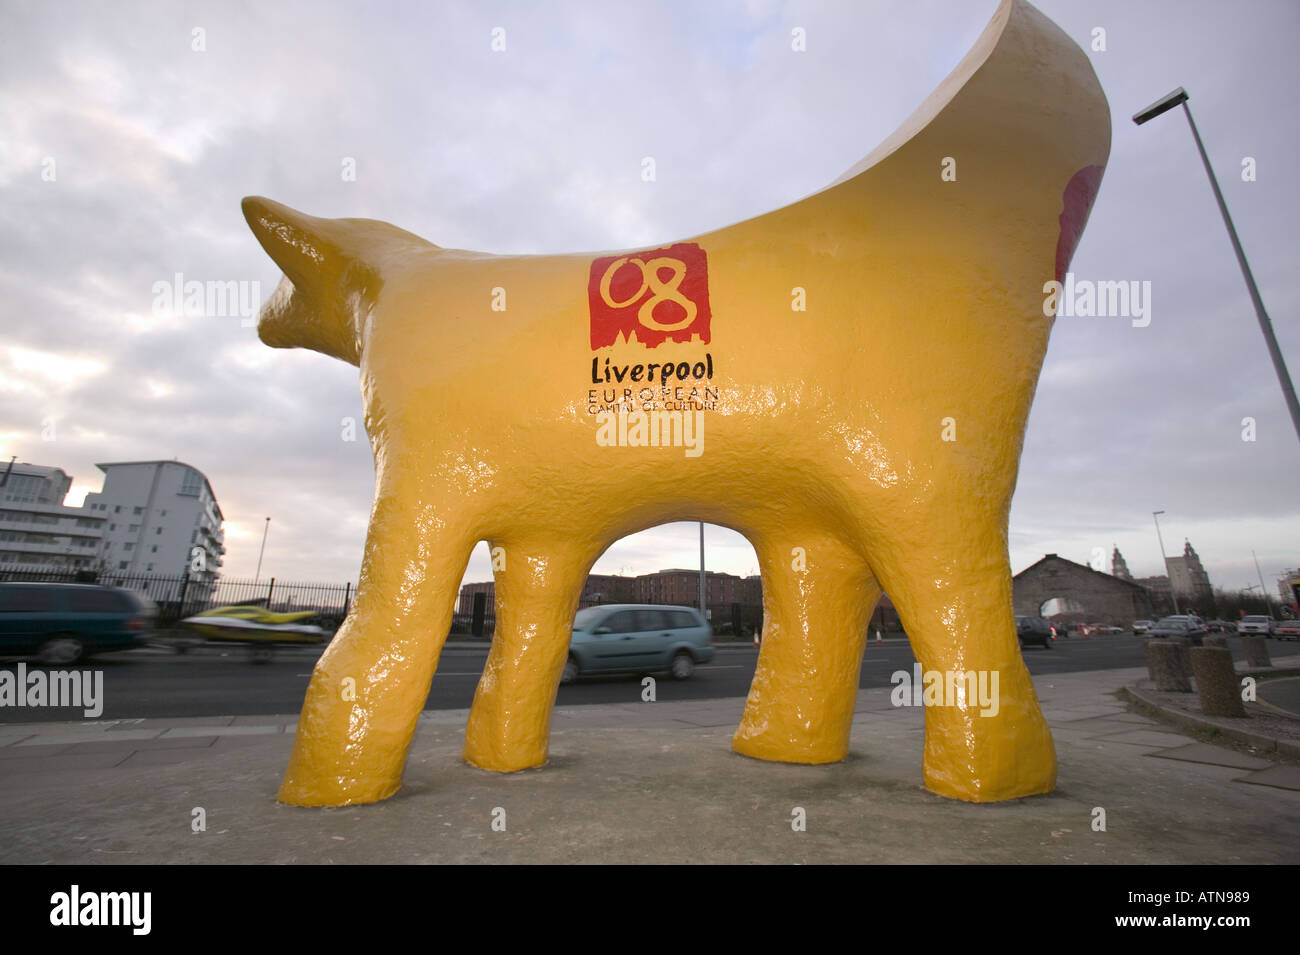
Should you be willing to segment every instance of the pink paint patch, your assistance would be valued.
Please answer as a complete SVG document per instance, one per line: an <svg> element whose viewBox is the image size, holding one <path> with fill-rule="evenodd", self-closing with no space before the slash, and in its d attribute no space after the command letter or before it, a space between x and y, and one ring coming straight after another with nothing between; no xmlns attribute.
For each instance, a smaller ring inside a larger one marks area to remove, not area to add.
<svg viewBox="0 0 1300 955"><path fill-rule="evenodd" d="M1073 175L1063 194L1063 210L1060 216L1060 229L1055 259L1055 277L1057 282L1062 282L1085 226L1100 185L1105 166L1093 165L1083 168Z"/></svg>

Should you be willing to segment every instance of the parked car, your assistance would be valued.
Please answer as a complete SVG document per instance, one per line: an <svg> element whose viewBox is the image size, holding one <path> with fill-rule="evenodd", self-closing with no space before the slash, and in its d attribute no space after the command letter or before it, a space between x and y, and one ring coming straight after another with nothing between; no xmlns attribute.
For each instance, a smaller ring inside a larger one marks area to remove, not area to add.
<svg viewBox="0 0 1300 955"><path fill-rule="evenodd" d="M1196 616L1190 615L1177 615L1163 618L1159 621L1148 631L1148 635L1154 638L1185 637L1191 645L1202 646L1202 639L1208 633L1204 620Z"/></svg>
<svg viewBox="0 0 1300 955"><path fill-rule="evenodd" d="M1269 635L1273 630L1273 622L1271 617L1262 615L1249 615L1242 618L1237 629L1239 634L1256 634Z"/></svg>
<svg viewBox="0 0 1300 955"><path fill-rule="evenodd" d="M1291 619L1289 620L1282 620L1274 622L1272 635L1278 639L1295 640L1300 639L1300 620Z"/></svg>
<svg viewBox="0 0 1300 955"><path fill-rule="evenodd" d="M56 665L72 664L94 653L128 649L137 645L155 626L158 608L146 595L125 589L86 584L0 582L0 655L19 656L36 655L42 663Z"/></svg>
<svg viewBox="0 0 1300 955"><path fill-rule="evenodd" d="M1123 627L1116 625L1104 625L1097 628L1098 632L1109 634L1121 634L1126 632Z"/></svg>
<svg viewBox="0 0 1300 955"><path fill-rule="evenodd" d="M1221 620L1212 620L1207 623L1207 628L1210 632L1219 633L1234 633L1238 632L1238 628L1237 624L1231 621Z"/></svg>
<svg viewBox="0 0 1300 955"><path fill-rule="evenodd" d="M1155 624L1154 621L1143 619L1145 620L1135 620L1132 625L1132 632L1135 634L1140 634L1148 632Z"/></svg>
<svg viewBox="0 0 1300 955"><path fill-rule="evenodd" d="M1039 644L1045 649L1050 648L1052 639L1054 639L1052 628L1043 618L1027 616L1016 616L1018 638L1022 648L1028 644Z"/></svg>
<svg viewBox="0 0 1300 955"><path fill-rule="evenodd" d="M643 673L668 670L676 680L691 677L697 664L710 662L714 656L709 623L697 609L683 606L643 605L602 605L581 610L575 617L568 661L563 672L562 683L571 683L585 673L622 671Z"/></svg>

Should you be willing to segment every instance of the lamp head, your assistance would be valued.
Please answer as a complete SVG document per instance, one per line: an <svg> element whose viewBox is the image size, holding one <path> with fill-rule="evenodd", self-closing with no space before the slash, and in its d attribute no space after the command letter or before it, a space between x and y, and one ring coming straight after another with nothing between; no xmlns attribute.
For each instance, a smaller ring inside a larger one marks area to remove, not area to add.
<svg viewBox="0 0 1300 955"><path fill-rule="evenodd" d="M1187 92L1180 86L1159 100L1137 113L1132 117L1135 124L1141 125L1161 114L1181 104L1189 99Z"/></svg>

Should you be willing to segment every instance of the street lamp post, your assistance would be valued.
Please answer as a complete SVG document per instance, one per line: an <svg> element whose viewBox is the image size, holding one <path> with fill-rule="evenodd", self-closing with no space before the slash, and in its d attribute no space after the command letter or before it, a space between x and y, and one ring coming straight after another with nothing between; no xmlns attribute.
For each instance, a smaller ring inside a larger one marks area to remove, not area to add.
<svg viewBox="0 0 1300 955"><path fill-rule="evenodd" d="M699 528L700 532L700 559L699 582L699 597L701 613L708 619L708 613L706 599L705 553L704 550L704 523L700 522Z"/></svg>
<svg viewBox="0 0 1300 955"><path fill-rule="evenodd" d="M1141 125L1178 105L1182 106L1193 135L1243 275L1283 393L1296 433L1300 438L1300 405L1279 346L1220 189L1187 103L1189 95L1180 87L1133 116L1133 120L1137 125Z"/></svg>
<svg viewBox="0 0 1300 955"><path fill-rule="evenodd" d="M260 573L267 535L269 528L270 517L265 517L264 534L259 552L259 556L255 578L255 582L260 579Z"/></svg>
<svg viewBox="0 0 1300 955"><path fill-rule="evenodd" d="M1260 583L1261 594L1265 602L1267 612L1269 617L1272 618L1272 613L1271 602L1269 598L1267 589L1265 586L1258 560L1254 550L1252 548L1252 553Z"/></svg>
<svg viewBox="0 0 1300 955"><path fill-rule="evenodd" d="M1163 510L1152 511L1157 533L1161 552L1166 571L1166 575L1170 583L1170 591L1175 615L1179 614L1176 592L1172 576L1169 572L1168 563L1158 522L1158 515L1165 513Z"/></svg>

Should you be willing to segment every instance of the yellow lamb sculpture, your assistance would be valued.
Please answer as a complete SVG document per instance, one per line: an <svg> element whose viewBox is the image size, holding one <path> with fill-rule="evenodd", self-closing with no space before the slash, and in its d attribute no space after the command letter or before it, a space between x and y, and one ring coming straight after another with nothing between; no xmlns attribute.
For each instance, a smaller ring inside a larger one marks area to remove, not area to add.
<svg viewBox="0 0 1300 955"><path fill-rule="evenodd" d="M1085 53L1024 0L1004 0L973 50L891 138L826 189L769 214L653 250L513 257L442 248L378 220L313 218L261 197L243 200L248 224L286 276L261 313L257 332L268 346L310 348L358 366L377 482L359 587L348 617L313 672L279 800L294 805L334 806L382 800L399 790L407 751L449 628L459 583L474 545L486 539L496 555L496 630L468 721L464 758L475 766L507 773L546 763L550 720L582 585L595 560L617 539L668 521L703 521L734 528L756 547L765 600L762 650L733 749L759 759L822 764L846 757L868 619L883 590L891 596L924 671L958 675L958 693L925 708L924 785L935 793L976 802L1008 800L1054 789L1055 748L1019 650L1011 597L1006 526L1026 421L1054 316L1044 313L1045 286L1063 277L1099 187L1110 144L1109 107ZM962 674L995 675L996 707L960 692Z"/></svg>

